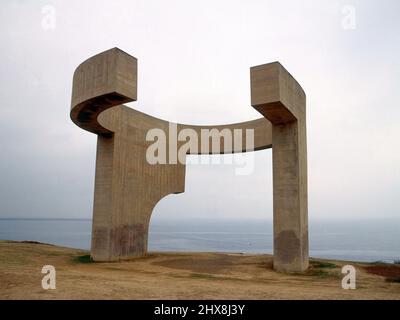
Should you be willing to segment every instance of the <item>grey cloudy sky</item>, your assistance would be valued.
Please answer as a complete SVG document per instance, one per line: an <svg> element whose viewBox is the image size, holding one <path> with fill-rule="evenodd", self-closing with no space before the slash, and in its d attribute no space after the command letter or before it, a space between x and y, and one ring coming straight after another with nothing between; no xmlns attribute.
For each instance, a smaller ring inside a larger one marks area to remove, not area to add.
<svg viewBox="0 0 400 320"><path fill-rule="evenodd" d="M5 0L0 5L0 147L0 217L26 217L91 218L92 211L96 136L75 126L68 118L73 71L84 59L112 47L118 47L138 58L139 66L138 101L130 105L136 109L163 119L194 124L222 124L259 118L259 114L250 107L249 67L278 60L295 76L307 93L309 168L309 214L311 218L350 218L395 217L400 215L400 142L400 16L400 2L396 0L372 1L365 0L263 1L70 1L29 1ZM256 165L253 175L236 177L232 166L187 166L185 194L168 196L159 203L152 214L157 217L212 218L272 218L272 175L271 150L256 152ZM43 28L43 18L50 5L55 11L55 29ZM355 9L355 29L343 29L343 22L348 24L346 4Z"/></svg>

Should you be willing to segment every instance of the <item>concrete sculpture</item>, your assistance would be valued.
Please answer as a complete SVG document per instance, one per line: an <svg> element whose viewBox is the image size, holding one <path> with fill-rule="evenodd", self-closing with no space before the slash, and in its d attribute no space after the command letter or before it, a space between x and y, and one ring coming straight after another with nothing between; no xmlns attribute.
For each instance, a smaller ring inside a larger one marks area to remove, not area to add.
<svg viewBox="0 0 400 320"><path fill-rule="evenodd" d="M123 104L137 99L137 59L119 49L115 48L94 56L79 65L74 74L70 118L78 126L98 135L92 236L91 255L95 261L113 261L147 255L148 230L151 214L158 201L167 195L185 192L185 164L180 162L156 163L151 165L146 158L146 151L152 143L146 139L147 132L155 128L161 129L168 134L171 129L170 123L131 109ZM214 129L211 139L219 139L221 146L217 153L245 152L273 147L274 268L279 271L294 272L302 271L308 268L307 168L306 125L306 96L297 81L277 62L251 68L251 105L264 116L257 120L223 126L196 126L176 124L177 130L188 129L199 134L202 129ZM218 133L225 129L232 131L236 129L254 129L254 145L237 146L224 143ZM186 153L212 154L216 152L207 141L198 140L198 148L188 149ZM169 160L176 158L179 147L184 143L178 140L176 146L167 142L167 153Z"/></svg>

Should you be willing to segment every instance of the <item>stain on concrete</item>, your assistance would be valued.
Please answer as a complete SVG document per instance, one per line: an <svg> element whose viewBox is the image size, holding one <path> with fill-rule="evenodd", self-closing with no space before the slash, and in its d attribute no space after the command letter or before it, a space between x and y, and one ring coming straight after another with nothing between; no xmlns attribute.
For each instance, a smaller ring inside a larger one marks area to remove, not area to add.
<svg viewBox="0 0 400 320"><path fill-rule="evenodd" d="M108 228L106 227L98 227L93 230L92 245L92 250L107 250L108 248Z"/></svg>
<svg viewBox="0 0 400 320"><path fill-rule="evenodd" d="M133 225L123 225L112 229L110 234L111 246L111 251L114 257L116 256L120 257L141 256L146 254L147 232L144 224L135 224Z"/></svg>
<svg viewBox="0 0 400 320"><path fill-rule="evenodd" d="M279 257L279 262L285 264L289 264L293 262L296 258L300 256L300 239L296 235L294 231L290 230L286 230L279 233L279 234L275 239L275 251L276 257Z"/></svg>

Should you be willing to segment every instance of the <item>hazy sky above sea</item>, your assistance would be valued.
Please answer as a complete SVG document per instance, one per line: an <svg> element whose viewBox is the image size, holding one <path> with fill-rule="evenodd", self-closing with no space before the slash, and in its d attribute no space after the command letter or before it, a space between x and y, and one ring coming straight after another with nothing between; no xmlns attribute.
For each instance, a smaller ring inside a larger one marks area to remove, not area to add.
<svg viewBox="0 0 400 320"><path fill-rule="evenodd" d="M250 105L249 67L279 60L301 84L307 94L309 189L309 218L352 218L397 217L400 212L400 0L370 1L366 0L262 1L148 1L17 1L5 0L0 5L0 147L0 217L90 218L92 214L96 136L80 129L70 121L69 112L73 71L80 62L95 54L113 47L118 47L139 59L138 101L129 105L139 110L166 120L197 124L221 124L250 120L260 116ZM186 170L186 193L179 195L171 195L159 202L153 213L154 218L272 218L272 151L255 152L255 166L252 175L237 177L233 165L189 165ZM51 10L55 13L54 28L49 28L42 20ZM348 9L355 8L355 28L348 29Z"/></svg>

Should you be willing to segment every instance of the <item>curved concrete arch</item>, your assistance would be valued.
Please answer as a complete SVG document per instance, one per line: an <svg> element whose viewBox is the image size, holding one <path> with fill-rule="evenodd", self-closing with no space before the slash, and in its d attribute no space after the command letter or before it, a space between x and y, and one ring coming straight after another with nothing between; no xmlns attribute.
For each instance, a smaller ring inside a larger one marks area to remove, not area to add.
<svg viewBox="0 0 400 320"><path fill-rule="evenodd" d="M225 125L207 126L176 124L156 118L123 105L137 99L137 59L117 48L113 48L90 58L79 65L74 73L70 116L73 122L83 129L98 134L91 256L96 261L111 261L146 255L147 249L148 227L152 211L157 202L167 195L185 192L185 162L171 162L171 158L177 158L179 148L187 141L178 140L175 144L167 142L168 163L149 164L145 155L152 142L146 139L148 131L159 128L168 135L186 131L201 137L204 131L206 139L200 139L184 154L216 154L254 151L273 147L274 185L274 265L277 270L294 271L304 270L308 265L307 196L305 116L305 94L295 79L277 62L251 68L252 106L264 116L257 120ZM233 136L246 143L236 144L223 136L221 132L233 133ZM254 143L247 143L246 136L248 129L254 134Z"/></svg>
<svg viewBox="0 0 400 320"><path fill-rule="evenodd" d="M113 48L90 58L79 65L74 73L72 98L70 115L73 122L81 128L99 135L109 136L122 129L111 122L112 118L118 115L109 112L107 116L103 116L103 121L99 120L100 114L113 107L137 100L137 59L117 48ZM244 152L272 148L272 125L265 117L256 120L224 125L193 125L177 123L178 131L185 129L193 129L199 136L202 129L208 130L215 129L219 131L226 129L232 131L236 129L246 130L247 129L254 129L255 145L251 150L244 148L237 151L233 148L226 150L221 149L221 153ZM129 108L129 110L124 110L132 121L143 121L156 128L168 128L169 122ZM210 147L206 150L197 154L214 154ZM200 144L198 150L204 149ZM121 112L117 108L114 113Z"/></svg>

